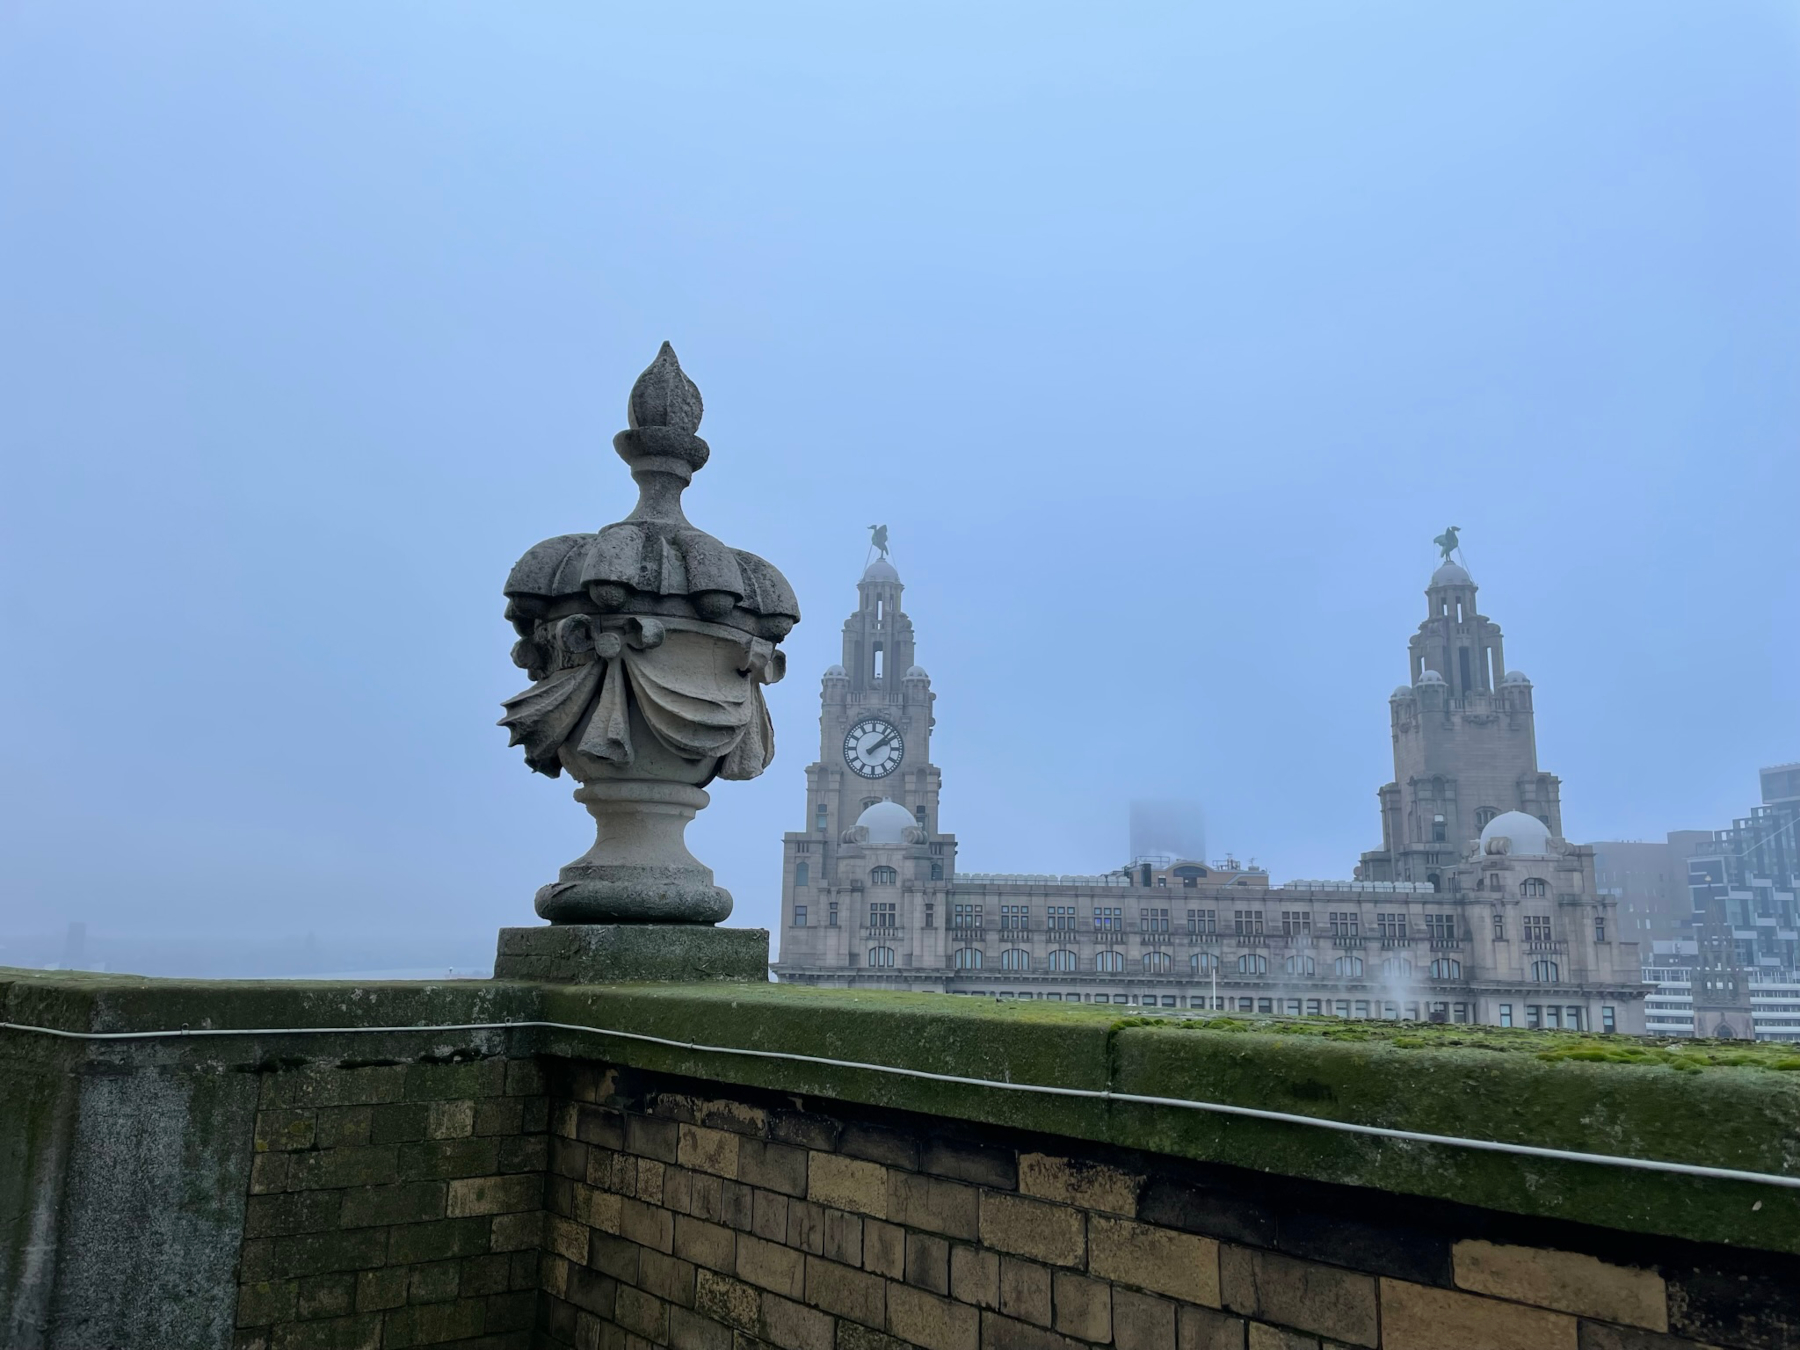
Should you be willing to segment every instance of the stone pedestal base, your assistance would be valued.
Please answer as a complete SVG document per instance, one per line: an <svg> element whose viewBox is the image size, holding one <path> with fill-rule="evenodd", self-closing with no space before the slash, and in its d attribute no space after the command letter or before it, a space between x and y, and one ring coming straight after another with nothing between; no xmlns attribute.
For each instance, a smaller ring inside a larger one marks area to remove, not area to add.
<svg viewBox="0 0 1800 1350"><path fill-rule="evenodd" d="M656 924L574 924L500 929L494 975L495 979L566 983L731 980L768 982L769 932L762 929L719 928L706 924Z"/></svg>

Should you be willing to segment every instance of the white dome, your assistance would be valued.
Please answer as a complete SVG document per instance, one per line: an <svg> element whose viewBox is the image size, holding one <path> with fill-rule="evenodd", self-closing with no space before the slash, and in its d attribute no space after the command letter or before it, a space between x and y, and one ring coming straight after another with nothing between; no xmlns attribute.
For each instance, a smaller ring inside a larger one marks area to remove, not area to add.
<svg viewBox="0 0 1800 1350"><path fill-rule="evenodd" d="M1433 573L1429 583L1430 587L1453 586L1473 586L1472 579L1465 569L1454 562L1446 561Z"/></svg>
<svg viewBox="0 0 1800 1350"><path fill-rule="evenodd" d="M824 671L824 678L847 678L847 672L841 664L833 664Z"/></svg>
<svg viewBox="0 0 1800 1350"><path fill-rule="evenodd" d="M903 806L888 799L872 804L860 814L855 823L859 827L866 827L868 831L867 843L872 844L902 844L906 842L904 832L917 824L912 814Z"/></svg>
<svg viewBox="0 0 1800 1350"><path fill-rule="evenodd" d="M923 667L916 664L911 666L906 670L903 678L910 679L929 679L928 675Z"/></svg>
<svg viewBox="0 0 1800 1350"><path fill-rule="evenodd" d="M1428 668L1423 670L1417 682L1418 686L1442 685L1446 683L1440 673Z"/></svg>
<svg viewBox="0 0 1800 1350"><path fill-rule="evenodd" d="M1509 840L1509 854L1536 857L1549 856L1550 829L1536 817L1517 811L1508 811L1494 818L1481 832L1480 840L1482 853L1491 852L1490 841L1501 838Z"/></svg>
<svg viewBox="0 0 1800 1350"><path fill-rule="evenodd" d="M1390 697L1390 701L1405 699L1414 697L1414 690L1409 686L1397 686Z"/></svg>
<svg viewBox="0 0 1800 1350"><path fill-rule="evenodd" d="M885 557L879 557L868 565L863 576L862 581L899 582L898 572Z"/></svg>
<svg viewBox="0 0 1800 1350"><path fill-rule="evenodd" d="M1531 681L1523 672L1516 670L1506 672L1502 681L1502 685L1530 685Z"/></svg>

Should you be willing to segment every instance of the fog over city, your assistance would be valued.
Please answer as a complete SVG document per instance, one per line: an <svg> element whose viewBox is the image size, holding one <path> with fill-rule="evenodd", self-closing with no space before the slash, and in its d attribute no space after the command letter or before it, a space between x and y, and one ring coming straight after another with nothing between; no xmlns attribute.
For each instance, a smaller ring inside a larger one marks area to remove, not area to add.
<svg viewBox="0 0 1800 1350"><path fill-rule="evenodd" d="M532 893L594 838L568 782L530 774L495 720L530 679L512 664L501 583L530 544L624 517L637 492L612 446L632 384L667 339L704 396L710 459L684 497L693 524L781 567L803 611L768 699L778 753L760 779L717 783L687 839L737 901L731 924L777 925L783 831L806 830L804 768L819 756L819 679L839 650L879 521L934 692L942 827L967 872L1104 873L1130 860L1132 800L1190 804L1208 850L1289 878L1343 878L1382 837L1375 790L1394 776L1389 714L1445 528L1534 693L1537 747L1574 842L1724 828L1757 801L1759 767L1800 759L1795 504L1800 424L1800 18L1789 4L1614 3L1072 7L225 5L0 10L0 451L0 697L0 962L229 975L483 968L500 926L534 923Z"/></svg>

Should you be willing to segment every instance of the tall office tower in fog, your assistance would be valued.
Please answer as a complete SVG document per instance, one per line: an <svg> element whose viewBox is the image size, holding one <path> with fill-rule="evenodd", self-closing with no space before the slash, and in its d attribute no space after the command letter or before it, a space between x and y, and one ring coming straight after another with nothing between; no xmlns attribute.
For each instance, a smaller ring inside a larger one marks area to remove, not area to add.
<svg viewBox="0 0 1800 1350"><path fill-rule="evenodd" d="M1193 801L1162 799L1135 799L1130 802L1129 815L1130 858L1133 863L1149 862L1165 868L1178 861L1204 862L1206 855L1204 813L1199 804Z"/></svg>

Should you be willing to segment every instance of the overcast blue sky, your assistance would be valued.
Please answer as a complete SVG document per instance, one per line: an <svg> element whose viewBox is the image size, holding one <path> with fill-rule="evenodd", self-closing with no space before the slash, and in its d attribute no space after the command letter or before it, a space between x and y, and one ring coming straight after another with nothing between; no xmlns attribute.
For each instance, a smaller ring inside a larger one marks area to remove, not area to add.
<svg viewBox="0 0 1800 1350"><path fill-rule="evenodd" d="M667 337L704 393L713 459L687 496L695 523L785 569L805 611L773 702L780 753L762 780L719 785L690 838L753 924L774 920L781 830L802 827L803 766L816 755L818 673L834 659L873 520L887 522L937 702L943 812L967 870L1102 870L1122 861L1130 796L1184 794L1207 804L1211 841L1289 877L1341 876L1380 838L1374 790L1392 774L1387 712L1443 526L1460 524L1483 606L1536 686L1542 766L1561 775L1567 832L1582 840L1724 825L1754 802L1758 765L1800 758L1795 521L1800 395L1800 11L1783 0L1103 5L124 3L0 0L0 696L0 932L61 928L218 935L429 929L482 947L592 835L566 784L529 775L493 720L519 686L499 589L511 561L537 539L618 519L635 495L611 448L631 381Z"/></svg>

